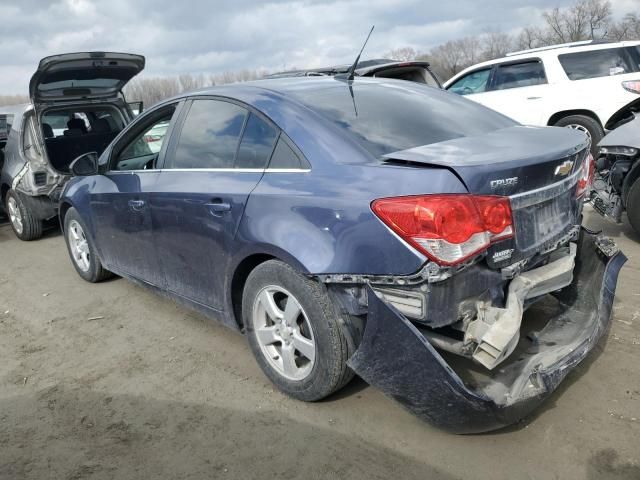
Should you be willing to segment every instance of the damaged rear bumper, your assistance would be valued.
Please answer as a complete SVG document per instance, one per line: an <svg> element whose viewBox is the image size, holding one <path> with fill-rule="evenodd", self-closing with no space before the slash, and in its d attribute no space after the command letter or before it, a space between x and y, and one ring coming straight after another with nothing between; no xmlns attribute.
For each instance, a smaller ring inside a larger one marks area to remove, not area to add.
<svg viewBox="0 0 640 480"><path fill-rule="evenodd" d="M550 395L564 378L595 346L609 325L618 272L626 260L625 256L609 243L583 231L579 241L573 283L554 295L553 303L545 312L545 324L538 330L521 337L518 347L510 359L493 372L478 377L462 372L471 362L461 367L448 363L429 342L416 326L394 308L382 300L369 288L367 324L361 344L349 362L350 367L365 380L396 400L416 415L440 428L455 433L474 433L494 430L515 423L533 410Z"/></svg>

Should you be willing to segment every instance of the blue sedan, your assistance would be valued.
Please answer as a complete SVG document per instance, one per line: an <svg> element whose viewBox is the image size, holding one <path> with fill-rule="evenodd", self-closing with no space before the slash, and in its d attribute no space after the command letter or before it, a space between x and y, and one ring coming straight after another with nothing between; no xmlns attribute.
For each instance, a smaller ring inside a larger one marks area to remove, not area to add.
<svg viewBox="0 0 640 480"><path fill-rule="evenodd" d="M308 77L266 80L190 92L158 104L131 123L100 156L89 151L71 165L75 177L66 185L60 201L60 218L72 263L81 278L94 283L116 274L150 287L244 333L263 372L284 393L304 401L319 401L346 385L356 373L421 417L440 427L457 433L487 431L513 423L536 407L594 346L609 323L617 274L625 258L611 241L581 228L582 204L590 186L592 161L586 136L570 129L526 127L464 98L424 85L395 80ZM526 317L525 308L551 302L536 319ZM149 134L161 124L167 131L160 139Z"/></svg>

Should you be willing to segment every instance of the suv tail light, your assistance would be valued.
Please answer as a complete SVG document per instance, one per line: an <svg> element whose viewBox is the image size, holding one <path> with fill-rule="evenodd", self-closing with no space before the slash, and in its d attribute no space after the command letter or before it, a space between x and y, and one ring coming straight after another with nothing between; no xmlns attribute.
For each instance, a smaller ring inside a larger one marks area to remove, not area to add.
<svg viewBox="0 0 640 480"><path fill-rule="evenodd" d="M590 153L585 159L581 167L581 172L580 177L577 184L576 193L576 197L579 198L589 193L591 186L593 182L595 171L595 162L593 157Z"/></svg>
<svg viewBox="0 0 640 480"><path fill-rule="evenodd" d="M631 80L629 81L623 81L622 84L623 88L628 91L632 93L635 93L640 94L640 80Z"/></svg>
<svg viewBox="0 0 640 480"><path fill-rule="evenodd" d="M381 220L404 240L432 260L441 265L455 265L488 248L490 244L499 240L512 237L514 233L510 203L508 197L462 194L445 194L439 195L410 196L378 199L372 203L372 210Z"/></svg>

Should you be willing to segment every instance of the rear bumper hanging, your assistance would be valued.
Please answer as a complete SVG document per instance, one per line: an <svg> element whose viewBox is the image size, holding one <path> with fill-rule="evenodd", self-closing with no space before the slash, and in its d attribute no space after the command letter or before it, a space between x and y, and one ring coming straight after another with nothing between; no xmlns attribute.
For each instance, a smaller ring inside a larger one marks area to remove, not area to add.
<svg viewBox="0 0 640 480"><path fill-rule="evenodd" d="M525 351L493 373L490 381L467 385L414 325L393 307L382 300L368 286L368 310L367 323L361 345L349 361L350 367L367 382L396 400L416 415L440 428L455 433L474 433L495 430L516 422L532 411L550 395L569 372L591 351L610 324L610 316L619 270L627 259L610 240L600 238L583 231L579 241L573 282L555 295L559 303L558 311L535 336L535 340Z"/></svg>

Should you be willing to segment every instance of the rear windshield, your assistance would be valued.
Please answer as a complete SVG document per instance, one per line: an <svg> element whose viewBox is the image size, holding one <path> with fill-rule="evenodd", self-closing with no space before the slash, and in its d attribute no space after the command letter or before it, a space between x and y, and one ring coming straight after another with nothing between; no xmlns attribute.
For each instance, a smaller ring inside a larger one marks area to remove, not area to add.
<svg viewBox="0 0 640 480"><path fill-rule="evenodd" d="M311 91L303 90L290 92L295 98L331 121L339 128L350 132L355 140L374 156L379 157L392 152L466 136L480 135L517 124L512 120L476 103L451 93L410 82L376 83L359 80L354 81L352 90L345 82L336 80L336 85Z"/></svg>
<svg viewBox="0 0 640 480"><path fill-rule="evenodd" d="M622 47L617 48L612 48L586 51L559 55L559 60L569 79L576 80L609 76L618 75L627 73L640 72L640 47Z"/></svg>

